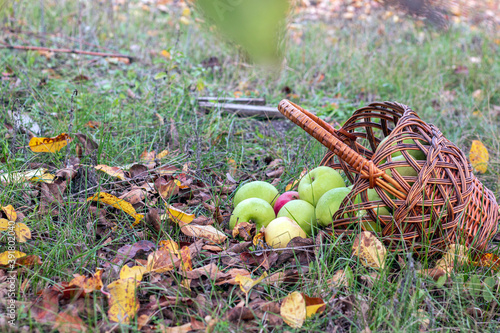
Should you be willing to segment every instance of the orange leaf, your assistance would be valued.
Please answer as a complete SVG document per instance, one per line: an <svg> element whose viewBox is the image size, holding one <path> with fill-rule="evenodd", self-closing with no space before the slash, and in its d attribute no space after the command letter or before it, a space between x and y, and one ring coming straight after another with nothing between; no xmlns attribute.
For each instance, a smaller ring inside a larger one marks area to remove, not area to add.
<svg viewBox="0 0 500 333"><path fill-rule="evenodd" d="M144 217L142 214L138 214L130 203L122 199L120 199L110 194L103 192L97 192L94 196L87 198L87 201L93 201L102 202L121 210L133 217L136 221L131 225L133 226L137 225Z"/></svg>
<svg viewBox="0 0 500 333"><path fill-rule="evenodd" d="M500 270L500 257L494 254L490 253L486 253L480 257L479 261L473 263L477 266L482 267L486 267L490 268L494 271L496 271Z"/></svg>
<svg viewBox="0 0 500 333"><path fill-rule="evenodd" d="M87 294L97 290L101 290L103 286L102 282L101 277L103 273L103 270L97 270L95 274L93 274L89 277L77 274L73 274L74 278L69 283L69 287L75 286L80 288Z"/></svg>
<svg viewBox="0 0 500 333"><path fill-rule="evenodd" d="M111 283L107 287L110 293L109 298L109 304L108 317L110 321L125 323L129 323L135 316L140 306L139 302L136 295L136 289L139 282L134 278L129 278L125 279L120 279Z"/></svg>
<svg viewBox="0 0 500 333"><path fill-rule="evenodd" d="M477 140L473 140L469 155L469 158L473 167L476 171L480 173L484 173L487 171L489 158L489 154L487 149L482 142Z"/></svg>
<svg viewBox="0 0 500 333"><path fill-rule="evenodd" d="M97 121L90 121L88 122L83 126L95 129L99 128L101 125L101 123Z"/></svg>
<svg viewBox="0 0 500 333"><path fill-rule="evenodd" d="M156 157L156 152L154 151L149 152L145 149L141 155L140 156L140 160L146 163L149 163L154 161Z"/></svg>
<svg viewBox="0 0 500 333"><path fill-rule="evenodd" d="M190 248L187 246L183 246L179 252L179 256L181 261L181 265L180 267L183 272L190 271L194 270L193 269L192 261L191 257Z"/></svg>
<svg viewBox="0 0 500 333"><path fill-rule="evenodd" d="M68 134L63 133L53 138L42 138L34 137L29 141L29 145L30 149L34 152L45 152L54 153L60 150L73 140Z"/></svg>
<svg viewBox="0 0 500 333"><path fill-rule="evenodd" d="M102 171L109 175L113 177L115 177L121 180L124 180L128 178L123 170L122 170L118 167L112 167L105 165L104 165L101 164L94 167L97 170Z"/></svg>
<svg viewBox="0 0 500 333"><path fill-rule="evenodd" d="M36 265L41 265L42 263L41 258L37 255L28 255L26 256L21 257L17 259L16 260L15 265L18 266L25 266L30 267Z"/></svg>
<svg viewBox="0 0 500 333"><path fill-rule="evenodd" d="M148 255L147 266L147 272L165 273L165 272L173 270L176 264L179 260L174 252L170 251L170 249L161 249Z"/></svg>

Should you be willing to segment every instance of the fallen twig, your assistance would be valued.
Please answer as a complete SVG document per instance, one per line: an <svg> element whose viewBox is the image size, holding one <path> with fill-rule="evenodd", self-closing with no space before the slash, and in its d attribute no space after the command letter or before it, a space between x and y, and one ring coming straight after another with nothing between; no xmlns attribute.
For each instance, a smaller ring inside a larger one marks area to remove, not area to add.
<svg viewBox="0 0 500 333"><path fill-rule="evenodd" d="M96 56L106 57L121 58L127 58L131 62L135 59L131 56L121 54L96 52L80 50L70 49L63 49L51 48L35 46L26 46L12 45L1 42L0 48L4 48L11 49L29 51L39 51L59 53L67 53L87 55Z"/></svg>
<svg viewBox="0 0 500 333"><path fill-rule="evenodd" d="M265 106L266 102L265 98L238 98L216 97L198 97L198 102L208 102L229 103L237 104L254 105L260 105Z"/></svg>
<svg viewBox="0 0 500 333"><path fill-rule="evenodd" d="M253 105L249 105L230 103L223 103L201 102L200 100L199 105L202 109L208 110L215 109L220 109L228 113L233 113L242 116L249 117L254 116L272 119L281 118L285 117L280 113L276 107L259 106Z"/></svg>

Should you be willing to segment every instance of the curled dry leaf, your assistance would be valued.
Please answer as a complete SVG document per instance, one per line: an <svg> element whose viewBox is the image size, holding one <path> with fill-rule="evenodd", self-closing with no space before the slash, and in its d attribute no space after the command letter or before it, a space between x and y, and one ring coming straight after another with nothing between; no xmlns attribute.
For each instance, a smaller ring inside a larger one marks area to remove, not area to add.
<svg viewBox="0 0 500 333"><path fill-rule="evenodd" d="M481 141L477 140L473 140L470 150L469 154L469 158L473 167L476 171L480 173L484 173L487 171L489 159L489 154L487 149Z"/></svg>
<svg viewBox="0 0 500 333"><path fill-rule="evenodd" d="M240 285L240 289L246 294L248 294L253 287L258 284L269 275L265 271L258 279L254 280L251 277L247 275L239 275L239 274L235 277L235 281Z"/></svg>
<svg viewBox="0 0 500 333"><path fill-rule="evenodd" d="M24 253L16 250L14 251L6 251L2 253L0 253L0 266L6 266L11 264L15 264L16 259L26 256L26 253Z"/></svg>
<svg viewBox="0 0 500 333"><path fill-rule="evenodd" d="M191 256L191 252L189 247L187 246L183 246L185 247L182 247L178 254L180 261L181 261L180 266L181 271L186 272L191 271L193 270L193 266Z"/></svg>
<svg viewBox="0 0 500 333"><path fill-rule="evenodd" d="M170 205L166 204L167 209L168 213L168 217L173 221L182 225L188 224L190 223L194 220L195 216L194 214L189 214L185 212Z"/></svg>
<svg viewBox="0 0 500 333"><path fill-rule="evenodd" d="M223 233L219 231L214 227L210 225L186 225L181 228L181 232L188 236L200 238L208 240L216 244L219 244L223 242L227 239L227 236Z"/></svg>
<svg viewBox="0 0 500 333"><path fill-rule="evenodd" d="M34 137L29 141L29 145L30 149L34 152L43 152L54 153L60 150L65 147L68 143L72 141L72 138L67 134L63 133L53 138L44 138Z"/></svg>
<svg viewBox="0 0 500 333"><path fill-rule="evenodd" d="M237 224L236 225L233 229L232 234L233 238L235 238L239 235L246 241L252 239L253 230L255 229L255 224L250 223L246 222L242 222Z"/></svg>
<svg viewBox="0 0 500 333"><path fill-rule="evenodd" d="M136 225L142 220L144 216L142 214L138 214L130 203L124 200L118 198L110 194L103 192L97 192L94 196L87 198L87 201L93 201L102 202L121 210L130 215L135 219L135 221L132 226Z"/></svg>
<svg viewBox="0 0 500 333"><path fill-rule="evenodd" d="M128 178L124 171L121 168L117 167L112 167L105 165L101 164L94 167L97 171L102 171L109 175L109 176L117 178L121 180L125 180Z"/></svg>
<svg viewBox="0 0 500 333"><path fill-rule="evenodd" d="M69 282L69 287L78 287L83 290L84 294L88 294L94 291L98 291L102 289L103 285L101 278L104 271L102 270L97 270L95 274L93 274L89 277L77 274L72 275L75 277Z"/></svg>
<svg viewBox="0 0 500 333"><path fill-rule="evenodd" d="M109 304L108 317L110 321L122 323L129 323L135 316L140 306L139 302L136 296L136 289L139 282L134 277L124 279L120 279L111 283L107 287L109 291Z"/></svg>
<svg viewBox="0 0 500 333"><path fill-rule="evenodd" d="M155 180L154 184L157 191L160 195L162 198L167 199L179 193L179 186L180 182L179 181L175 179L169 180L165 179L165 177L160 177Z"/></svg>
<svg viewBox="0 0 500 333"><path fill-rule="evenodd" d="M280 308L280 313L284 320L290 327L295 328L301 328L306 318L307 314L305 299L301 293L295 291L287 296L283 301Z"/></svg>
<svg viewBox="0 0 500 333"><path fill-rule="evenodd" d="M12 221L16 221L17 219L17 214L15 210L12 205L2 206L0 204L0 209L5 213L7 220Z"/></svg>
<svg viewBox="0 0 500 333"><path fill-rule="evenodd" d="M357 235L353 243L352 249L353 255L360 257L360 261L364 266L378 269L383 269L385 265L385 260L387 255L387 251L385 247L375 235L367 231L364 231Z"/></svg>

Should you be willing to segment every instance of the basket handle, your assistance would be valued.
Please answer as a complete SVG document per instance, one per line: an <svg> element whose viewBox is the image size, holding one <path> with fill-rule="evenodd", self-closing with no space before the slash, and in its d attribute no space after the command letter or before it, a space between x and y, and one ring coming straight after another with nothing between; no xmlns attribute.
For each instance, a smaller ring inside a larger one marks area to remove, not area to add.
<svg viewBox="0 0 500 333"><path fill-rule="evenodd" d="M316 116L293 103L285 99L278 104L278 110L286 117L299 126L330 150L334 152L337 156L357 170L362 178L368 179L370 188L372 188L376 185L399 198L400 199L406 199L407 193L394 179L381 170L371 161L359 154L347 145L340 139L339 132L330 125Z"/></svg>

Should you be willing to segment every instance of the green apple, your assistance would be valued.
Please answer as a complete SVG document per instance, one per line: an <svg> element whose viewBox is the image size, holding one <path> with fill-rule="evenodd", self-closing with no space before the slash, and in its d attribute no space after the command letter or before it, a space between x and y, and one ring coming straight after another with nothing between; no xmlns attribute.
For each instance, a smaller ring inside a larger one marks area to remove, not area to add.
<svg viewBox="0 0 500 333"><path fill-rule="evenodd" d="M287 246L291 239L298 237L307 238L307 235L303 229L299 226L297 222L287 217L278 217L269 223L265 229L264 234L266 243L270 246L274 248L283 248Z"/></svg>
<svg viewBox="0 0 500 333"><path fill-rule="evenodd" d="M321 166L312 170L303 177L300 182L298 187L299 197L315 206L324 193L334 188L345 187L345 183L341 175L335 170L329 167Z"/></svg>
<svg viewBox="0 0 500 333"><path fill-rule="evenodd" d="M416 176L418 175L417 171L411 166L401 166L393 168L402 176L406 176L409 177ZM400 155L393 158L392 157L392 162L406 162L406 158L404 156ZM386 172L388 175L392 177L392 171L389 169L387 169Z"/></svg>
<svg viewBox="0 0 500 333"><path fill-rule="evenodd" d="M350 192L349 188L343 187L338 187L340 188L335 188L328 191L320 198L316 206L316 216L319 224L325 227L331 225L333 221L333 216L339 208L341 203L344 199Z"/></svg>
<svg viewBox="0 0 500 333"><path fill-rule="evenodd" d="M233 202L233 207L235 207L241 202L246 199L253 198L258 198L262 199L266 201L273 206L276 200L279 196L279 192L274 186L269 183L261 181L253 181L242 186L238 189L234 197Z"/></svg>
<svg viewBox="0 0 500 333"><path fill-rule="evenodd" d="M312 228L317 225L315 211L315 207L308 202L303 200L298 199L290 201L283 206L278 213L277 217L288 217L297 222L300 227L310 236Z"/></svg>
<svg viewBox="0 0 500 333"><path fill-rule="evenodd" d="M426 160L426 157L425 153L420 150L416 150L412 149L411 150L407 150L408 154L409 154L413 157L418 160ZM406 139L401 142L404 144L415 144L415 141L412 139ZM377 147L376 152L380 150L379 149L383 144L389 137L385 137L380 143ZM390 155L394 158L395 157L400 156L403 154L399 151L396 152ZM419 140L422 145L428 145L428 143L424 141L420 140ZM382 164L386 162L386 159L385 159L381 161ZM393 143L394 146L397 143Z"/></svg>
<svg viewBox="0 0 500 333"><path fill-rule="evenodd" d="M367 220L363 220L361 223L363 230L376 232L377 233L382 231L382 229L379 223L372 221Z"/></svg>
<svg viewBox="0 0 500 333"><path fill-rule="evenodd" d="M276 218L273 207L266 201L262 199L258 198L250 198L244 200L240 202L233 212L230 218L229 225L230 229L233 229L237 223L248 222L256 224L257 231L263 226L267 226L270 222Z"/></svg>

